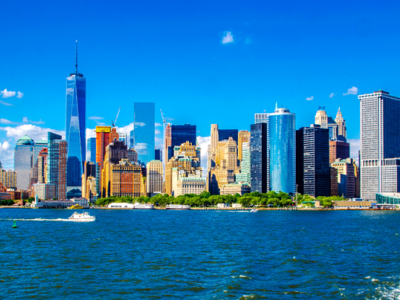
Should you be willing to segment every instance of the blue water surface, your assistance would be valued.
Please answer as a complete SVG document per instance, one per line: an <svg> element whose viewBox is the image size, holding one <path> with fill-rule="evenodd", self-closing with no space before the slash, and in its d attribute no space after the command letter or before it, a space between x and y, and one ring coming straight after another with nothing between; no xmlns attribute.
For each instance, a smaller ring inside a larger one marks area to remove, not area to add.
<svg viewBox="0 0 400 300"><path fill-rule="evenodd" d="M90 223L76 223L59 220L68 218L74 211L66 210L0 209L0 298L73 299L319 299L392 299L400 297L400 212L385 211L260 211L256 213L223 211L182 211L88 210L98 220ZM12 219L26 219L26 221L17 221L18 229L12 229ZM54 220L50 221L31 220L36 218Z"/></svg>

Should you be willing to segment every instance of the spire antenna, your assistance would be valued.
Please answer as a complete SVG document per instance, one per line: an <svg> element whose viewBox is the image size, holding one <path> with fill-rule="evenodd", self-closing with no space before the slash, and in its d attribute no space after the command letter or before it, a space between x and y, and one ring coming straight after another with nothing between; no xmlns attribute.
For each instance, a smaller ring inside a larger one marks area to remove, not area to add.
<svg viewBox="0 0 400 300"><path fill-rule="evenodd" d="M76 76L78 76L78 42L76 39L76 66L75 64L76 70Z"/></svg>

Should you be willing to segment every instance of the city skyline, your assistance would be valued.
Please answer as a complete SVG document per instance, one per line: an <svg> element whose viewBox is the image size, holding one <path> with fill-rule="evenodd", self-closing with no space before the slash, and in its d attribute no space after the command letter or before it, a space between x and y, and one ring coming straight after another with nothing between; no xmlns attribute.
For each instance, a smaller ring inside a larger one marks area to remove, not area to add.
<svg viewBox="0 0 400 300"><path fill-rule="evenodd" d="M197 126L197 134L204 142L208 141L210 124L219 123L221 128L236 128L240 130L250 130L254 113L271 112L277 100L280 107L286 107L296 114L296 129L311 125L318 106L325 106L329 116L334 117L339 106L347 119L348 137L354 151L359 141L359 104L357 94L370 93L381 88L395 95L400 94L397 84L397 55L393 47L382 49L381 55L376 55L372 48L365 47L360 54L359 45L390 36L390 40L396 44L399 33L393 30L394 11L385 6L373 7L367 3L361 7L351 3L346 3L347 10L343 11L340 6L320 8L320 13L313 14L294 1L287 4L294 9L287 12L286 5L251 2L244 5L232 4L227 7L209 2L200 3L197 11L190 10L190 4L162 3L151 9L145 4L128 4L123 12L115 8L99 8L98 13L87 15L91 5L88 1L77 11L64 4L51 4L38 11L33 23L28 3L20 24L15 23L13 14L3 16L3 21L8 31L4 46L0 50L0 54L4 59L0 90L0 158L5 168L12 168L12 151L17 140L25 134L36 140L42 140L48 131L64 135L65 75L75 70L75 40L79 40L79 67L87 79L87 131L92 134L96 125L110 125L121 105L121 111L117 125L128 133L133 124L132 102L155 102L155 124L162 125L160 107L170 123L178 125L193 124ZM199 103L195 115L174 108L188 100L192 103ZM162 126L156 126L156 147L160 146ZM16 11L15 3L4 3L4 10ZM44 26L55 12L60 16L51 20L52 26ZM389 16L380 22L374 16L378 13ZM204 13L208 19L209 26L200 25ZM106 26L102 22L105 12L110 19ZM370 76L376 70L385 76ZM32 34L32 38L24 39L18 37ZM99 84L107 78L106 88ZM165 28L168 32L160 32L159 28ZM82 18L89 22L82 25ZM41 32L41 36L36 36L34 32ZM242 105L250 101L253 105Z"/></svg>

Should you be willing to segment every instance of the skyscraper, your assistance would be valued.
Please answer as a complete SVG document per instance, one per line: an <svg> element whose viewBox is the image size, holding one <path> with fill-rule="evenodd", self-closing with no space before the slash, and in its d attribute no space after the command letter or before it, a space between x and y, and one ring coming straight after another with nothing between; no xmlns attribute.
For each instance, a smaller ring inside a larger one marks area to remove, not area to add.
<svg viewBox="0 0 400 300"><path fill-rule="evenodd" d="M61 136L50 132L48 134L48 144L47 169L48 167L47 176L47 183L56 184L56 198L61 199L67 199L67 143L64 139L63 141Z"/></svg>
<svg viewBox="0 0 400 300"><path fill-rule="evenodd" d="M340 107L339 107L335 120L335 121L338 126L338 136L343 138L341 139L345 141L347 140L347 131L346 124L345 120L344 120L341 112Z"/></svg>
<svg viewBox="0 0 400 300"><path fill-rule="evenodd" d="M162 150L160 149L155 149L155 160L163 161L162 160Z"/></svg>
<svg viewBox="0 0 400 300"><path fill-rule="evenodd" d="M86 80L82 74L78 73L77 52L76 53L76 66L75 73L70 74L66 82L66 140L68 144L67 165L67 182L68 190L76 189L81 190L81 176L83 172L83 166L86 156L86 128L85 124L86 116Z"/></svg>
<svg viewBox="0 0 400 300"><path fill-rule="evenodd" d="M86 160L90 162L96 162L96 138L88 138L87 141L87 155Z"/></svg>
<svg viewBox="0 0 400 300"><path fill-rule="evenodd" d="M111 127L109 126L96 126L96 162L100 165L100 169L104 168L103 167L104 159L106 148L110 143L110 137Z"/></svg>
<svg viewBox="0 0 400 300"><path fill-rule="evenodd" d="M250 148L250 142L243 142L242 145L242 153L241 168L241 172L240 174L236 174L235 179L236 183L243 182L250 184L251 182L251 170L250 165L251 161Z"/></svg>
<svg viewBox="0 0 400 300"><path fill-rule="evenodd" d="M331 163L335 162L337 158L345 159L350 157L350 144L343 141L337 140L339 141L334 141L330 140L329 143L329 159L330 163Z"/></svg>
<svg viewBox="0 0 400 300"><path fill-rule="evenodd" d="M27 190L30 185L30 177L32 165L33 156L34 142L31 138L25 135L19 139L16 144L14 154L14 169L17 173L17 188L20 189Z"/></svg>
<svg viewBox="0 0 400 300"><path fill-rule="evenodd" d="M329 151L329 130L326 128L321 128L320 125L315 125L313 124L309 127L304 127L296 131L296 181L298 185L298 192L316 197L321 196L330 196L330 174Z"/></svg>
<svg viewBox="0 0 400 300"><path fill-rule="evenodd" d="M146 175L147 183L147 193L151 196L156 193L162 193L163 191L163 165L161 161L159 160L153 160L147 164L147 177Z"/></svg>
<svg viewBox="0 0 400 300"><path fill-rule="evenodd" d="M170 142L168 146L168 161L173 155L173 150L175 146L179 146L184 143L189 141L192 145L196 145L196 125L184 124L186 125L172 125L168 124L167 126L169 127L168 131L170 132Z"/></svg>
<svg viewBox="0 0 400 300"><path fill-rule="evenodd" d="M400 98L392 96L387 92L381 90L369 94L359 95L360 105L360 112L361 126L360 130L361 142L361 158L360 162L361 172L361 197L365 200L375 200L377 193L399 192L400 182L400 121L398 117L400 114Z"/></svg>
<svg viewBox="0 0 400 300"><path fill-rule="evenodd" d="M242 158L242 144L250 142L250 133L249 131L245 131L241 130L238 134L238 158L241 162Z"/></svg>
<svg viewBox="0 0 400 300"><path fill-rule="evenodd" d="M269 191L269 168L267 150L267 123L259 123L251 125L251 131L250 152L251 156L250 160L251 180L251 191L253 192L257 191L261 193L265 193Z"/></svg>
<svg viewBox="0 0 400 300"><path fill-rule="evenodd" d="M236 129L219 129L218 135L219 141L227 140L231 137L237 144L238 142L238 130Z"/></svg>
<svg viewBox="0 0 400 300"><path fill-rule="evenodd" d="M268 124L267 128L268 132L268 141L269 169L270 184L269 188L273 191L277 192L281 191L286 193L293 194L296 192L296 135L295 114L284 108L276 108L274 113L268 114Z"/></svg>
<svg viewBox="0 0 400 300"><path fill-rule="evenodd" d="M128 145L127 134L125 133L119 133L119 140L124 142L126 144L124 145L130 146Z"/></svg>
<svg viewBox="0 0 400 300"><path fill-rule="evenodd" d="M134 102L134 147L138 154L138 161L145 167L147 163L154 159L155 153L155 103Z"/></svg>

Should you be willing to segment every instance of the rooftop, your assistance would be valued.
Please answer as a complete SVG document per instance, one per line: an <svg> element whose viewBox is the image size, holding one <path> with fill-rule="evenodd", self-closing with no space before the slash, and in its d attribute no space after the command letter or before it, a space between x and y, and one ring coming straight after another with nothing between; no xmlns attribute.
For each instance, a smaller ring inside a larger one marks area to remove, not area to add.
<svg viewBox="0 0 400 300"><path fill-rule="evenodd" d="M19 139L18 138L17 145L32 145L34 144L34 140L29 137L30 136L25 135L24 136Z"/></svg>

